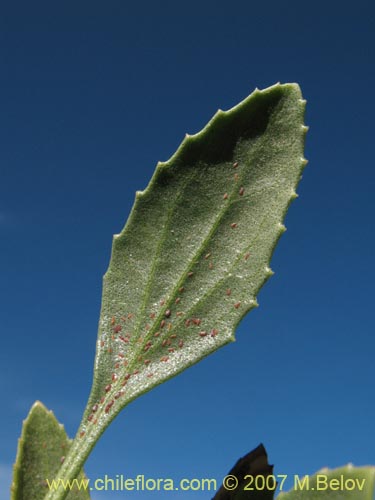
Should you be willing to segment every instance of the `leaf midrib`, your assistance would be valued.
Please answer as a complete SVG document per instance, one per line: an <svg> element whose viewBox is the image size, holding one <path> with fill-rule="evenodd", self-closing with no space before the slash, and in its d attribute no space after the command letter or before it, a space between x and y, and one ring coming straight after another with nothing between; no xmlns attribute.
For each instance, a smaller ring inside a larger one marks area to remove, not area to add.
<svg viewBox="0 0 375 500"><path fill-rule="evenodd" d="M219 212L217 217L201 244L189 261L180 279L170 293L169 298L155 319L153 325L143 339L139 349L135 350L132 356L132 361L128 360L129 362L126 371L130 373L137 364L138 355L142 353L147 342L152 339L161 321L165 316L165 311L172 306L174 300L178 290L182 286L186 279L188 273L191 269L194 262L202 256L208 246L209 242L219 226L222 219L234 203L240 202L244 202L244 199L239 199L235 198L238 187L245 174L243 172L234 183L227 200L223 207ZM242 253L235 260L224 276L221 278L211 287L207 291L204 295L200 295L197 300L187 312L192 313L199 304L213 293L228 276L238 263L243 257ZM269 210L261 223L258 227L258 232L256 237L247 249L254 245L259 237L260 231L268 217ZM150 354L156 351L161 347L159 343L152 348L147 352ZM180 318L176 323L176 329L185 320ZM182 192L180 197L176 197L176 201L173 206L175 206L177 202L183 195ZM165 227L170 227L170 219L168 219ZM146 309L147 304L143 303L143 314ZM194 178L190 177L183 188ZM159 252L157 261L160 255L161 243L158 247ZM139 338L140 333L139 329L135 338ZM141 317L139 323L139 326L144 318ZM152 280L148 280L148 284L151 285ZM157 263L155 258L154 263Z"/></svg>
<svg viewBox="0 0 375 500"><path fill-rule="evenodd" d="M173 203L168 210L163 227L161 236L159 240L153 260L149 277L143 297L138 321L134 331L135 335L134 336L135 341L140 337L142 324L145 318L145 312L147 308L152 290L152 286L160 259L161 251L166 240L169 228L171 227L172 216L175 209L184 192L187 185L193 180L196 175L196 171L194 171L194 175L190 175L179 191ZM144 344L142 344L139 350L135 349L133 356L136 359L139 354L144 348ZM165 313L166 308L164 310Z"/></svg>

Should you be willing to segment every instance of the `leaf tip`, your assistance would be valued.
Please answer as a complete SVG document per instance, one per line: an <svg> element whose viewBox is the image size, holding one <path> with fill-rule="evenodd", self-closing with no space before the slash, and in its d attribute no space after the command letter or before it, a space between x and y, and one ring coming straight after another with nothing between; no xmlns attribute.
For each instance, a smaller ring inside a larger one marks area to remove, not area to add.
<svg viewBox="0 0 375 500"><path fill-rule="evenodd" d="M37 400L36 400L31 407L28 414L26 418L26 420L27 422L29 418L35 416L33 415L44 413L42 414L52 413L51 411L47 409L47 408L41 401Z"/></svg>
<svg viewBox="0 0 375 500"><path fill-rule="evenodd" d="M32 409L36 409L38 408L43 409L47 411L48 411L46 407L41 401L37 400L33 403L33 404L30 411L34 410Z"/></svg>

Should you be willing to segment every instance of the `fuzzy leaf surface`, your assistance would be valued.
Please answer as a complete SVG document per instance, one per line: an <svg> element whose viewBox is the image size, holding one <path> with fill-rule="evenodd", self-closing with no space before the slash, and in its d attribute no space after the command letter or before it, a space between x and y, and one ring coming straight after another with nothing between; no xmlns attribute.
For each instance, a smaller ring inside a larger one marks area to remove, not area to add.
<svg viewBox="0 0 375 500"><path fill-rule="evenodd" d="M191 365L234 339L234 331L241 318L256 305L256 293L272 273L268 266L276 242L284 230L282 222L304 167L303 152L305 129L303 125L304 104L298 86L287 83L256 92L229 112L219 111L203 131L193 136L187 136L176 153L168 162L159 163L147 190L137 193L136 201L124 230L114 237L110 266L104 278L102 302L93 386L88 411L96 404L98 408L86 426L103 425L128 402Z"/></svg>
<svg viewBox="0 0 375 500"><path fill-rule="evenodd" d="M323 469L312 476L307 476L304 484L302 476L299 483L306 486L301 490L299 486L290 491L278 495L277 500L374 500L375 476L375 467L371 466L363 467L354 467L348 464L347 466L335 469Z"/></svg>
<svg viewBox="0 0 375 500"><path fill-rule="evenodd" d="M23 424L22 433L19 441L16 462L14 466L14 473L11 496L11 500L42 500L48 491L48 481L52 481L56 476L61 464L71 445L71 441L68 437L63 426L59 424L52 412L47 410L41 402L35 402ZM89 490L79 490L74 486L66 498L70 500L90 500ZM82 472L77 481L86 480Z"/></svg>
<svg viewBox="0 0 375 500"><path fill-rule="evenodd" d="M136 201L124 230L114 237L110 266L104 278L103 294L93 386L89 407L99 405L94 418L104 423L125 404L154 386L173 376L234 339L234 331L241 318L256 305L256 293L272 273L269 267L271 255L278 239L285 229L282 222L306 162L303 158L305 128L303 124L304 105L298 85L286 84L253 93L250 97L228 112L219 111L203 131L193 136L187 136L176 153L168 162L159 163L147 190L137 193Z"/></svg>
<svg viewBox="0 0 375 500"><path fill-rule="evenodd" d="M305 104L297 84L278 84L262 91L257 90L242 102L227 112L219 111L202 131L192 136L187 135L175 154L167 162L159 163L148 187L142 192L138 192L130 216L122 232L114 237L110 264L103 281L103 294L95 361L93 386L73 451L67 458L60 472L67 477L78 471L100 435L119 411L132 400L197 362L220 347L234 340L234 330L244 315L257 305L256 294L272 273L269 264L275 245L285 229L282 223L290 202L297 196L295 190L306 162L303 157L306 128L303 121ZM56 500L64 497L60 495L47 498Z"/></svg>

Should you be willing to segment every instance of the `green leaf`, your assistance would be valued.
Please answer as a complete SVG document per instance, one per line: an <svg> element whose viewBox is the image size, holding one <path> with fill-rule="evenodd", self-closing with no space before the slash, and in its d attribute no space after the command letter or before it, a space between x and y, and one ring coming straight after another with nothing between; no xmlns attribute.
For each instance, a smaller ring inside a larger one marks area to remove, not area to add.
<svg viewBox="0 0 375 500"><path fill-rule="evenodd" d="M268 265L275 246L284 229L282 222L291 201L297 196L295 190L306 162L303 157L304 138L307 128L303 124L305 104L297 84L278 84L263 91L258 90L238 105L227 112L219 111L202 131L192 136L187 135L178 150L167 162L159 163L147 190L136 193L136 201L124 230L114 237L110 266L105 275L92 391L74 446L59 474L68 477L79 469L100 435L119 411L132 400L185 369L234 339L234 331L242 317L257 305L256 294L272 273Z"/></svg>
<svg viewBox="0 0 375 500"><path fill-rule="evenodd" d="M303 125L304 104L297 85L277 85L262 92L258 91L239 105L226 113L219 111L205 129L194 136L187 136L175 155L165 163L159 163L150 184L144 192L138 192L133 210L123 231L114 237L110 266L104 278L103 297L93 384L89 412L98 423L85 422L85 430L102 425L131 400L198 361L218 348L234 340L234 331L241 318L256 305L256 293L272 273L268 266L273 249L285 226L281 224L290 201L296 196L295 189L304 165L303 148L305 129ZM91 407L96 404L99 410L92 414Z"/></svg>
<svg viewBox="0 0 375 500"><path fill-rule="evenodd" d="M370 466L364 467L353 467L351 464L346 466L332 470L328 469L323 469L314 475L302 477L297 481L295 480L293 489L291 491L279 494L276 500L373 500L374 496L375 480L375 467Z"/></svg>
<svg viewBox="0 0 375 500"><path fill-rule="evenodd" d="M48 482L54 479L71 445L71 441L68 437L63 426L59 424L52 412L47 410L43 404L37 401L32 407L23 425L21 438L19 439L16 462L14 466L14 473L11 496L12 500L42 500L48 491ZM79 490L75 486L66 498L70 500L85 500L90 499L89 491L83 489ZM78 476L78 482L85 479L83 473Z"/></svg>

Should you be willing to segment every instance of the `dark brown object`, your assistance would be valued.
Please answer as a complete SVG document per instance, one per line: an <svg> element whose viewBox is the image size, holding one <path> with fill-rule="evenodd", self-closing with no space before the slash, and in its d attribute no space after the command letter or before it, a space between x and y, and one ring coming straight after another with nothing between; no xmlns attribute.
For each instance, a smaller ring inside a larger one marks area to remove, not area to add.
<svg viewBox="0 0 375 500"><path fill-rule="evenodd" d="M250 491L244 491L244 487L249 483L249 479L244 479L246 475L261 476L266 477L273 474L273 465L268 464L268 459L266 451L262 443L259 446L237 461L233 468L228 473L228 475L234 475L238 480L238 487L234 490L228 491L222 485L212 500L272 500L274 495L274 490L269 490L265 489L261 491L254 490Z"/></svg>

